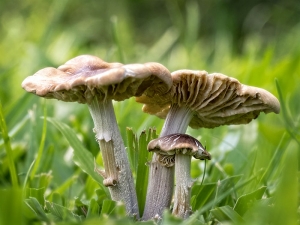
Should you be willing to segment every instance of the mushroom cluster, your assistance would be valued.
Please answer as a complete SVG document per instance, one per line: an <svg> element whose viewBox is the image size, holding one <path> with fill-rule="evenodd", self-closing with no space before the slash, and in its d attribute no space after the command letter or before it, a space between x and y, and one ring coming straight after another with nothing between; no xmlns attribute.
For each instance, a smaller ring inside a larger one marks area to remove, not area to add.
<svg viewBox="0 0 300 225"><path fill-rule="evenodd" d="M204 160L212 158L199 141L185 134L188 125L194 129L203 128L212 128L223 125L238 124L245 124L258 117L261 112L267 113L271 112L279 113L280 105L275 96L265 90L241 84L238 80L218 73L209 74L205 71L181 70L170 73L168 69L159 63L153 62L142 64L134 64L108 63L95 56L87 55L81 55L70 60L57 68L48 67L40 70L23 81L22 86L26 91L45 98L52 98L68 102L79 102L87 105L94 123L94 131L103 157L104 171L98 171L104 179L104 185L108 187L113 200L123 202L129 215L140 218L135 187L124 145L118 126L113 107L112 100L121 101L135 96L137 102L144 104L142 109L144 112L166 119L159 138L151 141L148 146L148 150L154 152L150 167L149 180L145 208L141 219L146 220L161 217L163 210L170 208L174 185L174 172L176 179L176 186L174 196L173 214L182 218L187 218L191 212L189 204L192 181L190 177L190 167L191 157Z"/></svg>

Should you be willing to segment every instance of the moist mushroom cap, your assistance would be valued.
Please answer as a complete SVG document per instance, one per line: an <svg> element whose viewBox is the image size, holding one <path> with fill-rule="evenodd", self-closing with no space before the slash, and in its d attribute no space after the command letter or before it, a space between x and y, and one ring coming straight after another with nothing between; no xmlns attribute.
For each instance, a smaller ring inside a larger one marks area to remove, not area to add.
<svg viewBox="0 0 300 225"><path fill-rule="evenodd" d="M280 104L276 97L264 89L241 84L238 80L219 73L208 74L206 71L186 70L179 70L171 73L173 81L173 85L171 91L164 95L154 99L147 96L143 96L136 98L137 102L144 103L143 108L144 112L155 115L161 118L165 118L172 104L176 104L182 107L189 107L193 112L193 116L189 126L196 129L201 127L212 128L222 125L239 124L245 124L258 117L261 112L268 113L272 112L276 113L280 113Z"/></svg>
<svg viewBox="0 0 300 225"><path fill-rule="evenodd" d="M153 62L142 64L132 64L124 65L120 63L108 63L95 56L87 55L81 55L68 61L63 65L56 68L49 67L38 71L33 75L28 77L23 81L22 86L26 91L30 92L42 97L49 98L53 98L64 101L76 101L80 103L89 103L96 95L99 100L110 99L120 101L128 98L132 96L139 96L143 95L154 98L169 91L172 85L172 79L169 71L161 64Z"/></svg>
<svg viewBox="0 0 300 225"><path fill-rule="evenodd" d="M182 134L176 133L177 134L172 134L161 137L153 140L149 142L148 147L148 151L152 151L162 155L172 156L176 154L183 154L192 156L197 159L211 159L211 155L209 154L198 140L186 134Z"/></svg>

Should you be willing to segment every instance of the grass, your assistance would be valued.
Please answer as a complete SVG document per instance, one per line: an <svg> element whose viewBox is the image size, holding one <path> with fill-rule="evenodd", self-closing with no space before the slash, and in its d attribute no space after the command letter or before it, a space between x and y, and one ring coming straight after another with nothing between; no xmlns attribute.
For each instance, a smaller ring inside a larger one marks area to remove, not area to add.
<svg viewBox="0 0 300 225"><path fill-rule="evenodd" d="M11 11L0 13L3 24L0 40L0 52L6 52L0 55L0 122L0 224L93 224L101 222L111 224L140 224L125 215L124 206L110 200L107 189L102 185L102 178L94 172L94 160L100 168L102 164L92 130L93 126L87 107L83 105L41 99L26 92L19 87L24 78L47 66L57 66L80 54L94 54L108 61L119 61L125 63L155 61L162 63L172 71L183 68L204 69L210 72L220 72L238 79L243 83L260 87L272 92L281 101L281 114L262 114L248 125L219 127L214 129L188 129L188 133L197 138L206 146L212 156L212 160L207 162L204 180L202 185L204 162L192 161L192 177L196 180L192 190L192 206L194 213L188 220L182 221L165 212L163 224L217 224L217 220L224 224L299 224L299 181L300 127L299 120L300 106L299 102L300 46L295 42L300 38L299 24L289 27L289 31L274 37L268 42L258 33L252 33L247 35L240 55L231 50L235 45L229 32L223 29L219 31L209 40L198 35L201 20L193 21L198 15L199 6L195 0L186 3L185 8L190 14L186 17L176 5L168 4L171 23L161 22L165 29L158 29L159 33L152 32L157 23L149 28L147 35L137 34L130 13L120 9L128 6L123 2L114 11L112 4L107 7L116 14L103 13L103 17L87 16L84 10L91 10L96 3L91 1L91 6L81 6L77 0L72 5L69 1L37 2L31 4L27 1L19 2L18 11L5 2ZM123 102L114 103L117 118L128 152L139 192L139 202L142 206L144 201L147 169L146 163L150 156L142 152L150 138L159 134L164 121L141 112L141 105L130 99ZM75 18L68 10L83 14L82 22ZM149 131L150 127L155 127L157 132ZM186 34L182 36L183 30L189 30ZM150 41L148 35L153 35Z"/></svg>

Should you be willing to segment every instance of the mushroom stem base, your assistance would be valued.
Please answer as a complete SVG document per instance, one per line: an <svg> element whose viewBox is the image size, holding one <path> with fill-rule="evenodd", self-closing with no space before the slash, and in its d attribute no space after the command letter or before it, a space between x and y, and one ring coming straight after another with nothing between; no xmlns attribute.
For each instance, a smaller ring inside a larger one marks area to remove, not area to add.
<svg viewBox="0 0 300 225"><path fill-rule="evenodd" d="M172 214L183 219L188 218L191 213L190 200L192 181L190 174L191 156L187 155L177 154L175 157L175 174L176 180L175 185L174 204Z"/></svg>
<svg viewBox="0 0 300 225"><path fill-rule="evenodd" d="M157 217L162 217L163 209L169 209L171 203L173 191L174 181L174 167L165 167L159 162L159 158L155 152L152 159L150 170L145 208L143 216L143 220L148 220ZM189 123L192 117L192 113L190 109L186 107L180 107L176 105L172 105L170 110L168 114L161 132L160 137L176 133L185 133Z"/></svg>

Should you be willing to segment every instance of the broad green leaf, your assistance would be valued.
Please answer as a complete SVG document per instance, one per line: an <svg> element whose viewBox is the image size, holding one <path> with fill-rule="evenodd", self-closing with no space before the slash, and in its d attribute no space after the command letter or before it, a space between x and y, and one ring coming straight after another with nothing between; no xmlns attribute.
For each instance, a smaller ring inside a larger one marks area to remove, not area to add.
<svg viewBox="0 0 300 225"><path fill-rule="evenodd" d="M76 135L76 133L67 125L52 118L48 118L48 121L52 123L65 137L74 151L74 155L73 159L76 164L85 172L92 177L107 194L109 196L108 190L107 189L103 184L103 179L99 174L94 171L94 160L92 155L82 144Z"/></svg>
<svg viewBox="0 0 300 225"><path fill-rule="evenodd" d="M225 222L227 221L232 222L237 225L243 223L244 221L242 217L229 206L221 206L223 207L218 207L210 211L215 218L219 221L221 222Z"/></svg>
<svg viewBox="0 0 300 225"><path fill-rule="evenodd" d="M261 199L267 187L266 188L265 186L258 189L257 190L247 194L240 196L237 201L233 209L240 215L243 216L246 211L252 206L255 201Z"/></svg>

